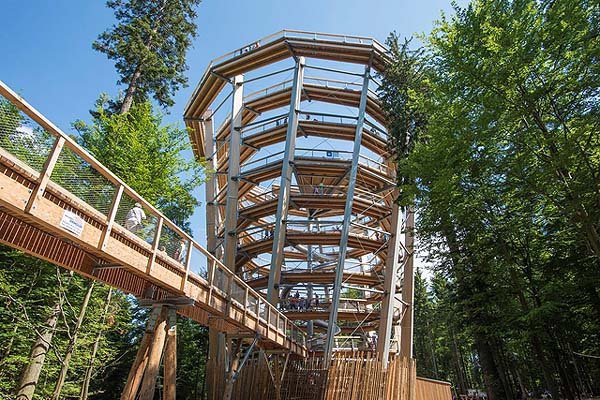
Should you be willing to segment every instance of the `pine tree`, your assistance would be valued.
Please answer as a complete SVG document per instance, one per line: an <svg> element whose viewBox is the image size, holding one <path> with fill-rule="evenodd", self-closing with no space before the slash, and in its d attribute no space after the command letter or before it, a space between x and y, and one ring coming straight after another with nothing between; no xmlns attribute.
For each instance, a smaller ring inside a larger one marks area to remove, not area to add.
<svg viewBox="0 0 600 400"><path fill-rule="evenodd" d="M125 96L119 107L119 114L129 112L134 100L145 101L151 94L161 106L167 107L173 104L172 96L180 87L188 84L184 72L187 68L185 61L185 54L196 34L196 26L194 22L196 15L195 9L201 0L109 0L106 5L113 9L118 23L101 34L93 44L94 49L107 55L108 58L115 61L115 67L120 77L119 83L127 86Z"/></svg>

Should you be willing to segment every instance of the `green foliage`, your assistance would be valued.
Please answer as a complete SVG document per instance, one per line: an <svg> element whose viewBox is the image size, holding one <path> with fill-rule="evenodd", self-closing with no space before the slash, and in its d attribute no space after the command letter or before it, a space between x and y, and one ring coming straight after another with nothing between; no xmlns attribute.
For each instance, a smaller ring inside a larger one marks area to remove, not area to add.
<svg viewBox="0 0 600 400"><path fill-rule="evenodd" d="M407 143L407 129L392 129L397 150L404 203L416 199L419 214L418 234L422 247L428 251L437 273L431 289L416 280L416 331L423 336L415 339L421 371L442 379L452 379L460 392L469 387L485 387L497 398L514 398L517 391L547 389L568 399L600 389L593 377L599 375L599 365L573 354L600 354L599 281L600 174L600 137L598 133L598 71L600 11L596 5L585 1L540 2L531 0L507 1L475 1L464 9L456 7L456 17L439 21L423 52L410 52L400 45L390 76L417 77L389 81L397 90L384 89L391 127L420 126L410 150L398 144ZM407 55L415 54L420 60L407 62ZM403 104L406 111L395 110Z"/></svg>
<svg viewBox="0 0 600 400"><path fill-rule="evenodd" d="M151 94L161 106L173 106L172 97L179 87L187 85L187 79L184 74L187 67L185 63L185 54L196 34L196 26L193 21L196 16L195 8L201 0L108 0L107 6L113 9L118 23L101 34L93 44L94 49L107 55L108 58L115 61L115 67L121 78L119 82L131 88L135 87L134 96L137 101L145 101Z"/></svg>
<svg viewBox="0 0 600 400"><path fill-rule="evenodd" d="M379 97L388 122L388 131L392 139L390 145L395 150L396 160L399 172L399 181L401 185L408 184L408 176L401 173L403 164L406 157L412 150L416 141L426 129L427 119L419 98L428 91L426 75L427 64L423 62L423 50L410 50L410 40L406 40L402 43L395 32L390 34L386 41L392 61L389 67L381 73L381 85L378 91Z"/></svg>
<svg viewBox="0 0 600 400"><path fill-rule="evenodd" d="M21 372L28 361L31 344L59 298L63 298L63 315L59 320L36 392L36 398L49 398L53 391L60 367L59 359L64 355L73 321L77 317L84 293L85 280L78 277L71 277L66 273L46 262L26 256L19 252L0 246L0 398L11 398ZM108 288L96 285L82 328L63 393L69 398L77 397L85 369L89 361L89 353L86 349L90 349L99 329L105 332L95 366L99 370L111 370L113 362L123 356L123 352L129 350L118 343L122 342L122 335L130 330L129 302L123 294L114 295L108 317L103 323L101 315L104 309L105 299Z"/></svg>
<svg viewBox="0 0 600 400"><path fill-rule="evenodd" d="M75 127L80 133L80 142L87 149L110 170L122 179L139 194L157 207L178 225L186 227L188 219L199 204L192 193L203 181L204 164L196 161L187 161L182 154L190 149L186 131L171 125L162 126L162 116L154 113L149 102L135 103L127 114L112 114L105 110L106 103L100 100L91 125L87 125L80 121L75 123Z"/></svg>

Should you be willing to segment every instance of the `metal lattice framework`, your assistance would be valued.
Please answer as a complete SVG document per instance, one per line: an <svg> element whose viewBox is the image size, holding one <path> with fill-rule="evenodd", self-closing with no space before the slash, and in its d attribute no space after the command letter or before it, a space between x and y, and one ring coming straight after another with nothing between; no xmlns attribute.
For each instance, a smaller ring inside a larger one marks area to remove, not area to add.
<svg viewBox="0 0 600 400"><path fill-rule="evenodd" d="M413 213L400 210L395 201L398 196L390 141L377 92L379 84L376 76L388 63L387 50L376 40L369 38L285 30L240 48L213 61L208 67L187 105L184 116L196 156L207 161L214 173L206 186L207 246L209 251L298 325L306 328L312 350L323 351L328 355L337 350L375 347L368 334L378 332L377 350L387 359L390 349L412 357L412 235Z"/></svg>

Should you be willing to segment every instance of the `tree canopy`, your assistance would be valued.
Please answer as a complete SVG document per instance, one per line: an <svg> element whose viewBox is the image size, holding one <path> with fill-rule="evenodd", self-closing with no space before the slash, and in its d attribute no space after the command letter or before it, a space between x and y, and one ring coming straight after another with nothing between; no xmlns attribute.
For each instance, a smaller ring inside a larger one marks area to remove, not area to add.
<svg viewBox="0 0 600 400"><path fill-rule="evenodd" d="M199 0L109 0L106 5L113 9L118 23L102 33L93 44L94 49L105 54L110 59L115 61L115 67L120 77L119 83L127 86L126 94L120 105L120 114L129 110L134 100L143 101L151 96L163 107L173 106L172 96L181 87L187 85L185 55L196 35L197 28L194 21Z"/></svg>
<svg viewBox="0 0 600 400"><path fill-rule="evenodd" d="M418 236L437 272L433 283L417 290L416 331L428 332L427 337L416 340L417 364L423 374L455 382L460 392L472 387L487 388L491 399L515 398L520 392L549 390L554 395L572 399L581 394L596 391L599 368L588 355L600 354L599 230L600 224L600 152L598 78L600 9L592 2L573 0L558 1L504 0L492 2L474 1L465 8L455 7L456 15L450 18L442 17L420 51L411 51L393 34L389 41L395 61L384 76L383 97L392 129L399 161L399 177L405 203L415 199L418 212ZM409 135L414 142L413 148L404 146ZM398 104L406 104L403 111L397 112Z"/></svg>

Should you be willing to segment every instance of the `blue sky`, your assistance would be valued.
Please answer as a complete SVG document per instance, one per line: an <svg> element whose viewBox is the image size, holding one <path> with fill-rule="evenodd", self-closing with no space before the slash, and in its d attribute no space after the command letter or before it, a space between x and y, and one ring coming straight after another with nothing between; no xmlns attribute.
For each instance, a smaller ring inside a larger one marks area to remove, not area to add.
<svg viewBox="0 0 600 400"><path fill-rule="evenodd" d="M88 113L99 93L104 92L114 95L118 93L117 78L112 62L103 55L92 50L91 44L99 34L115 22L112 12L102 0L31 0L27 1L3 0L0 15L1 26L0 33L0 79L19 93L35 107L65 131L71 132L70 123L77 119L88 119ZM450 0L374 0L370 1L346 0L306 0L302 1L280 0L229 1L205 0L198 9L198 36L188 54L188 74L190 86L179 91L175 98L175 104L165 120L183 125L181 116L186 102L210 60L260 38L285 28L355 35L371 36L383 42L390 31L397 31L400 35L409 37L422 32L429 32L442 11L452 13ZM192 224L196 235L203 242L203 224L200 211ZM457 3L464 5L466 0Z"/></svg>

